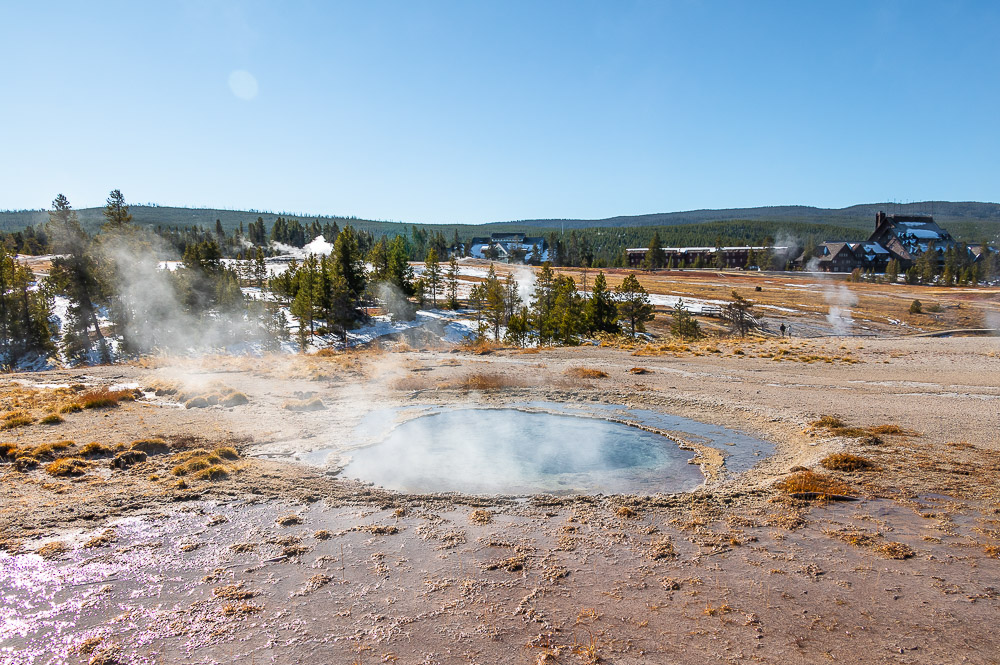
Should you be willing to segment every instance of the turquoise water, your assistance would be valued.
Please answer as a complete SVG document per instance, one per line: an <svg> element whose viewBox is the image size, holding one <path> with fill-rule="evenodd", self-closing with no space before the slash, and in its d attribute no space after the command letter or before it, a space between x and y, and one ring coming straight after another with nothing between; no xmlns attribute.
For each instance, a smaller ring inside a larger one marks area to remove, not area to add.
<svg viewBox="0 0 1000 665"><path fill-rule="evenodd" d="M619 423L585 417L504 409L472 409L450 410L409 420L394 428L382 442L351 452L352 458L341 474L391 489L408 492L457 492L470 494L599 493L651 494L690 491L704 480L699 468L687 462L693 455L665 437Z"/></svg>

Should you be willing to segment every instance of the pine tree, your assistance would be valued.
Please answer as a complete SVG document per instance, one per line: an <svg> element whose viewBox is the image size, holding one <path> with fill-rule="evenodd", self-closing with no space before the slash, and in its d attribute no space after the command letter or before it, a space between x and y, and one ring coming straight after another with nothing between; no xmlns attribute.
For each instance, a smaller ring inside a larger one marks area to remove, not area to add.
<svg viewBox="0 0 1000 665"><path fill-rule="evenodd" d="M441 283L441 269L438 257L438 253L436 249L432 247L428 252L425 262L425 266L426 284L431 293L433 305L436 309L437 305L436 297Z"/></svg>
<svg viewBox="0 0 1000 665"><path fill-rule="evenodd" d="M91 336L92 329L101 363L110 362L110 349L101 329L97 316L98 307L108 303L107 290L100 278L91 240L83 230L67 198L60 193L53 201L53 209L49 214L47 232L52 244L53 252L60 255L53 259L49 282L56 293L66 296L69 302L63 337L64 355L72 362L84 362L94 349L95 343Z"/></svg>
<svg viewBox="0 0 1000 665"><path fill-rule="evenodd" d="M657 270L664 267L666 260L666 255L661 245L660 237L658 231L654 231L654 233L648 249L642 263L642 268L646 270Z"/></svg>
<svg viewBox="0 0 1000 665"><path fill-rule="evenodd" d="M617 307L621 318L628 323L631 336L635 337L637 331L645 331L644 322L654 320L654 307L650 303L648 294L639 282L634 273L630 273L615 290L618 303Z"/></svg>
<svg viewBox="0 0 1000 665"><path fill-rule="evenodd" d="M459 268L457 260L453 254L449 260L449 267L447 273L447 286L448 304L451 309L455 310L459 308L458 293L458 282Z"/></svg>
<svg viewBox="0 0 1000 665"><path fill-rule="evenodd" d="M618 311L614 301L607 287L607 282L603 271L598 273L594 281L590 296L585 304L585 317L588 331L595 332L615 333L619 331L618 320Z"/></svg>
<svg viewBox="0 0 1000 665"><path fill-rule="evenodd" d="M132 218L124 198L120 190L116 189L111 191L103 213L106 220L105 226L113 229L121 227L131 222Z"/></svg>
<svg viewBox="0 0 1000 665"><path fill-rule="evenodd" d="M731 294L733 301L725 307L725 315L730 324L731 330L742 338L755 326L754 321L750 312L753 306L752 302L740 295L737 291L733 290Z"/></svg>
<svg viewBox="0 0 1000 665"><path fill-rule="evenodd" d="M670 329L671 335L684 339L697 339L701 337L701 331L698 323L684 305L681 298L675 305L671 313L672 320Z"/></svg>

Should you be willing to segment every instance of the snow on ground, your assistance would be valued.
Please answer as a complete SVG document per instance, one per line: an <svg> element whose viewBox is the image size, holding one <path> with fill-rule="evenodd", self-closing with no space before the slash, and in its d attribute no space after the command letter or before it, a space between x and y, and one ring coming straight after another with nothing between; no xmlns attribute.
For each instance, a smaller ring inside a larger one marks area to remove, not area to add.
<svg viewBox="0 0 1000 665"><path fill-rule="evenodd" d="M671 308L675 307L679 301L683 301L684 308L691 313L701 313L707 311L716 311L721 307L730 303L727 301L720 300L685 298L678 296L674 296L655 294L649 294L649 300L651 304Z"/></svg>
<svg viewBox="0 0 1000 665"><path fill-rule="evenodd" d="M760 304L753 305L757 308L768 309L782 312L791 313L797 313L800 311L795 309L784 307L772 305Z"/></svg>

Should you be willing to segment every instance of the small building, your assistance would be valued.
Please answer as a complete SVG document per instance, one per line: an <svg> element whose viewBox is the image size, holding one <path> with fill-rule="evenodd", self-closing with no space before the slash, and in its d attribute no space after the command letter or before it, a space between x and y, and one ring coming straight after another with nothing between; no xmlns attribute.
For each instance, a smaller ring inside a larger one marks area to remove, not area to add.
<svg viewBox="0 0 1000 665"><path fill-rule="evenodd" d="M523 233L494 233L487 237L474 237L470 244L470 255L477 258L483 258L519 263L537 254L538 261L544 261L548 259L548 251L544 239L540 237L530 237Z"/></svg>

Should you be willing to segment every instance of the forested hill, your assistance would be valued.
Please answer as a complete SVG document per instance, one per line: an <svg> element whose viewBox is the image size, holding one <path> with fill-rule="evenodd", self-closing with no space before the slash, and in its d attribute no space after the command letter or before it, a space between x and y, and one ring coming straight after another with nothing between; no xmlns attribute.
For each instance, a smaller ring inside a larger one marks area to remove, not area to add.
<svg viewBox="0 0 1000 665"><path fill-rule="evenodd" d="M877 211L901 214L932 214L941 226L970 225L984 229L1000 229L1000 203L928 201L906 204L886 203L861 204L839 209L821 208L806 206L771 206L750 208L712 209L615 217L592 220L568 219L544 219L520 220L516 223L526 227L563 228L666 226L733 220L757 220L801 224L820 224L861 229L872 228Z"/></svg>
<svg viewBox="0 0 1000 665"><path fill-rule="evenodd" d="M538 219L491 223L478 225L417 224L431 232L440 231L450 236L456 229L463 238L499 231L529 231L610 228L688 226L735 220L760 222L793 233L805 233L811 224L853 231L839 235L861 237L872 229L875 213L880 210L904 214L931 214L957 238L971 242L987 239L995 242L1000 236L1000 203L934 201L905 204L882 203L864 204L838 209L819 208L806 206L782 206L713 210L701 210L616 217L590 220L572 219ZM267 212L137 205L130 205L134 223L146 226L214 228L218 219L227 233L262 218L268 229L280 215L289 221L296 219L305 224L318 220L323 223L336 221L340 226L349 223L357 229L371 232L377 235L409 232L411 225L407 223L367 220L350 217L305 215ZM49 218L45 210L31 211L0 211L0 232L11 232L42 223ZM84 208L77 212L85 228L95 232L104 221L102 208Z"/></svg>

